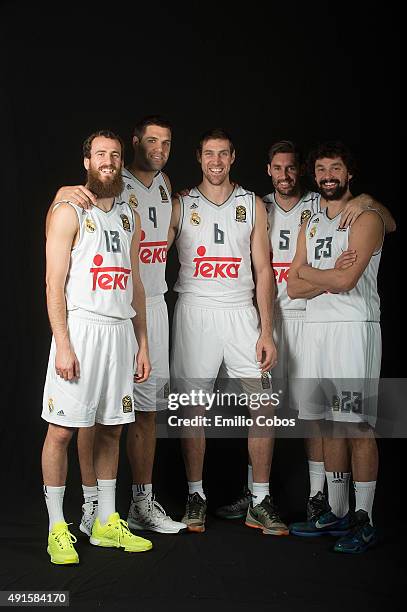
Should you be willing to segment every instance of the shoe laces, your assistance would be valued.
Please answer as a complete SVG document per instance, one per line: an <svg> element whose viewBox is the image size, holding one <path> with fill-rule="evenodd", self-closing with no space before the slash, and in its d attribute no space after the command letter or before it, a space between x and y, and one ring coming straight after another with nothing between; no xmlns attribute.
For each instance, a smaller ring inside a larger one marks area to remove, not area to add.
<svg viewBox="0 0 407 612"><path fill-rule="evenodd" d="M236 501L232 503L230 507L233 509L238 509L241 504L246 502L248 497L250 500L252 497L252 495L249 490L242 492L241 498L240 496Z"/></svg>
<svg viewBox="0 0 407 612"><path fill-rule="evenodd" d="M201 501L199 494L195 493L189 497L187 504L188 508L187 512L189 517L193 519L200 519L204 510L204 500Z"/></svg>
<svg viewBox="0 0 407 612"><path fill-rule="evenodd" d="M276 506L272 498L268 496L258 505L261 510L262 514L266 514L270 519L276 519L281 520L278 513Z"/></svg>
<svg viewBox="0 0 407 612"><path fill-rule="evenodd" d="M62 528L58 531L53 533L56 541L61 548L64 548L64 545L66 545L71 548L73 544L77 542L77 538L69 531L68 526L73 523L68 523L66 527Z"/></svg>
<svg viewBox="0 0 407 612"><path fill-rule="evenodd" d="M120 542L124 537L125 536L135 537L133 533L129 530L128 523L123 519L119 518L116 523L111 526L114 526L119 532L118 537Z"/></svg>
<svg viewBox="0 0 407 612"><path fill-rule="evenodd" d="M309 502L310 515L311 513L310 521L314 517L318 518L320 516L330 510L329 505L324 495L317 493L314 497L310 498L308 504Z"/></svg>
<svg viewBox="0 0 407 612"><path fill-rule="evenodd" d="M157 502L154 496L153 496L151 513L155 520L160 522L163 523L170 518L166 513L164 509L158 501Z"/></svg>

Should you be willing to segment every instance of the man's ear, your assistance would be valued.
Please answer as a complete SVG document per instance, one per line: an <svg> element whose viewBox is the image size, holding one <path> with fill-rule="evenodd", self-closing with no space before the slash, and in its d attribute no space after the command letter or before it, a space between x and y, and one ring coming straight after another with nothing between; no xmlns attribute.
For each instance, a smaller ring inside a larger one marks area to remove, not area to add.
<svg viewBox="0 0 407 612"><path fill-rule="evenodd" d="M90 164L90 159L86 157L85 157L83 161L85 169L88 170L89 170Z"/></svg>
<svg viewBox="0 0 407 612"><path fill-rule="evenodd" d="M139 138L135 135L134 134L132 141L133 147L134 147L140 143Z"/></svg>
<svg viewBox="0 0 407 612"><path fill-rule="evenodd" d="M234 163L235 159L235 151L234 151L231 156L231 165Z"/></svg>
<svg viewBox="0 0 407 612"><path fill-rule="evenodd" d="M196 157L199 164L201 164L202 158L200 153L197 149L196 153Z"/></svg>
<svg viewBox="0 0 407 612"><path fill-rule="evenodd" d="M271 165L269 162L267 165L267 172L268 176L272 177L271 176Z"/></svg>

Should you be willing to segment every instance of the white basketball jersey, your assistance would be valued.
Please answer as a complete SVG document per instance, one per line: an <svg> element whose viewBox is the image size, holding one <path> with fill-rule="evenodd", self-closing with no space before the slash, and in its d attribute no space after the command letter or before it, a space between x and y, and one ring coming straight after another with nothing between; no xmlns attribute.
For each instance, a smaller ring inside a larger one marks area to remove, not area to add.
<svg viewBox="0 0 407 612"><path fill-rule="evenodd" d="M355 288L347 292L339 293L324 293L307 301L306 312L306 321L313 322L332 322L361 321L380 322L380 301L377 289L377 277L381 254L381 250L373 254L366 268L360 278ZM306 234L307 262L314 267L322 270L334 268L337 259L348 247L351 228L343 229L339 228L341 214L330 220L326 208L312 216L307 225Z"/></svg>
<svg viewBox="0 0 407 612"><path fill-rule="evenodd" d="M250 240L255 221L255 194L238 186L224 203L218 206L210 201L196 188L192 189L188 195L180 198L181 207L180 220L176 241L180 266L178 278L173 290L183 294L188 294L199 299L225 303L243 303L252 301L254 285L251 267L251 251Z"/></svg>
<svg viewBox="0 0 407 612"><path fill-rule="evenodd" d="M136 315L131 305L133 297L130 250L134 227L134 217L131 208L126 204L115 199L111 210L107 213L96 207L86 211L72 204L77 214L79 222L79 240L71 252L71 260L65 290L68 311L80 308L96 314L123 319L129 319Z"/></svg>
<svg viewBox="0 0 407 612"><path fill-rule="evenodd" d="M161 171L155 176L149 188L142 183L127 169L123 169L122 174L124 185L124 190L120 196L123 200L136 208L141 220L140 265L140 274L147 298L163 295L167 290L165 274L167 255L167 246L168 232L171 215L171 197Z"/></svg>
<svg viewBox="0 0 407 612"><path fill-rule="evenodd" d="M277 291L275 302L275 313L283 317L289 311L305 311L306 305L306 299L290 299L287 293L287 278L291 263L295 255L298 235L302 223L307 221L313 213L319 211L319 201L318 194L313 192L307 192L289 212L284 211L277 203L274 192L263 197L266 206L268 217L271 260L274 272Z"/></svg>

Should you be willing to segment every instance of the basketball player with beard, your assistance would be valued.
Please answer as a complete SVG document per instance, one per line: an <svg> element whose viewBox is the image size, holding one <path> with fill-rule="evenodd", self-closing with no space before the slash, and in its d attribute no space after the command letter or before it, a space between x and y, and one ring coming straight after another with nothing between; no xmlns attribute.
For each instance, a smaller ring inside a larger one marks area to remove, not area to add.
<svg viewBox="0 0 407 612"><path fill-rule="evenodd" d="M132 498L128 514L128 523L131 528L148 530L163 533L179 533L187 527L182 523L173 520L155 499L152 489L152 477L156 444L156 411L167 409L167 400L169 389L169 371L168 354L169 336L167 307L164 298L167 287L165 277L168 229L171 215L171 186L168 178L162 171L170 154L172 129L170 123L160 116L146 116L135 124L133 138L133 158L128 167L122 170L123 188L119 199L138 211L141 221L141 239L139 257L140 274L146 293L147 330L152 371L149 380L140 384L136 381L133 392L136 420L129 425L127 433L127 452L133 476ZM97 494L93 461L93 429L79 431L78 447L84 495L83 512L80 529L86 533L90 532L97 508ZM89 186L62 187L57 193L56 200L66 199L85 208L91 208L98 200L90 185Z"/></svg>
<svg viewBox="0 0 407 612"><path fill-rule="evenodd" d="M134 421L133 397L133 367L137 370L135 377L140 383L148 379L150 368L145 313L145 296L138 269L140 220L128 204L120 201L123 146L119 137L107 130L94 133L83 143L84 165L87 171L87 189L98 195L97 204L87 212L74 204L61 201L53 204L47 228L46 260L47 305L53 336L44 391L42 416L49 424L42 455L42 463L45 499L49 515L48 553L53 564L74 564L80 562L73 544L77 540L70 532L63 513L63 502L67 469L67 450L75 428L94 428L94 463L97 482L99 504L90 539L92 545L122 548L130 553L152 549L151 542L133 535L115 509L115 493L120 437L123 424Z"/></svg>
<svg viewBox="0 0 407 612"><path fill-rule="evenodd" d="M301 228L298 238L296 253L288 276L288 295L293 299L307 299L300 377L306 382L300 400L300 418L327 424L323 431L323 453L328 489L329 506L323 514L306 522L291 525L291 533L309 538L326 534L341 536L333 548L336 552L361 553L375 545L378 539L372 520L372 512L378 469L378 453L374 430L376 420L378 383L381 357L380 302L377 290L377 277L385 231L384 219L377 210L366 210L347 228L342 227L342 216L351 198L350 182L355 172L355 165L349 150L340 142L329 142L321 145L309 155L309 168L320 191L320 211L313 214ZM346 269L336 268L335 263L340 253L354 252L354 261ZM350 512L348 486L352 474L355 490L355 513Z"/></svg>
<svg viewBox="0 0 407 612"><path fill-rule="evenodd" d="M263 198L268 214L270 253L274 273L277 292L274 307L274 334L279 356L278 363L273 370L273 380L278 382L278 389L282 389L286 406L298 411L298 387L296 380L299 376L302 357L301 349L306 302L303 298L291 299L287 294L287 277L290 266L295 254L298 233L302 224L308 220L310 216L319 210L320 198L318 193L305 190L300 182L304 171L300 150L293 142L284 140L275 143L269 148L267 171L272 180L274 191ZM304 441L309 468L310 492L307 504L307 520L315 519L326 510L326 499L324 493L325 473L321 435L319 428L315 428ZM381 204L366 193L349 199L341 215L341 228L352 224L365 209L374 208L379 211L385 222L387 232L395 231L395 222L389 211ZM252 486L252 466L248 465L248 482L241 496L231 503L217 509L216 513L219 517L230 519L244 517L250 502ZM334 267L338 269L352 265L356 258L353 252L347 251L338 257Z"/></svg>

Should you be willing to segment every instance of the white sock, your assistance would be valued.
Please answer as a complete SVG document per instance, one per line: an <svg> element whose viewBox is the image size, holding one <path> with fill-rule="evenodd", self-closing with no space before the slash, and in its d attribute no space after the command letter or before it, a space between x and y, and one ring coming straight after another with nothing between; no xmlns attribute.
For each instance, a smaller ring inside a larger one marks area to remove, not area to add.
<svg viewBox="0 0 407 612"><path fill-rule="evenodd" d="M253 482L253 506L260 504L264 499L266 496L270 494L269 487L269 482L263 483L259 483Z"/></svg>
<svg viewBox="0 0 407 612"><path fill-rule="evenodd" d="M372 511L376 485L376 481L371 481L367 482L354 482L355 494L355 509L356 511L361 509L366 511L369 515L370 523L373 527L372 515Z"/></svg>
<svg viewBox="0 0 407 612"><path fill-rule="evenodd" d="M85 503L92 502L96 502L97 504L98 498L97 485L91 486L87 486L82 484L83 493L84 497L84 501Z"/></svg>
<svg viewBox="0 0 407 612"><path fill-rule="evenodd" d="M112 480L103 480L97 479L98 501L98 517L101 523L101 524L105 524L111 514L115 512L115 497L116 479Z"/></svg>
<svg viewBox="0 0 407 612"><path fill-rule="evenodd" d="M322 492L324 491L325 476L325 471L324 462L310 461L309 459L308 463L309 467L310 491L310 497L314 497L319 491Z"/></svg>
<svg viewBox="0 0 407 612"><path fill-rule="evenodd" d="M345 516L349 510L349 484L350 472L326 472L327 483L328 487L328 500L332 511L339 519Z"/></svg>
<svg viewBox="0 0 407 612"><path fill-rule="evenodd" d="M47 508L49 517L49 532L55 523L60 522L65 522L63 511L63 501L65 490L65 486L61 486L57 487L52 486L44 485L43 489Z"/></svg>
<svg viewBox="0 0 407 612"><path fill-rule="evenodd" d="M250 492L253 493L253 470L252 465L248 464L248 474L247 485Z"/></svg>
<svg viewBox="0 0 407 612"><path fill-rule="evenodd" d="M195 494L193 493L198 492L202 499L206 501L206 497L204 491L203 492L202 480L198 481L188 481L188 491L190 495Z"/></svg>
<svg viewBox="0 0 407 612"><path fill-rule="evenodd" d="M139 484L133 484L132 487L132 494L134 502L135 500L136 502L139 497L143 498L148 495L153 493L152 492L152 485L151 483L145 484L146 483L143 483Z"/></svg>

